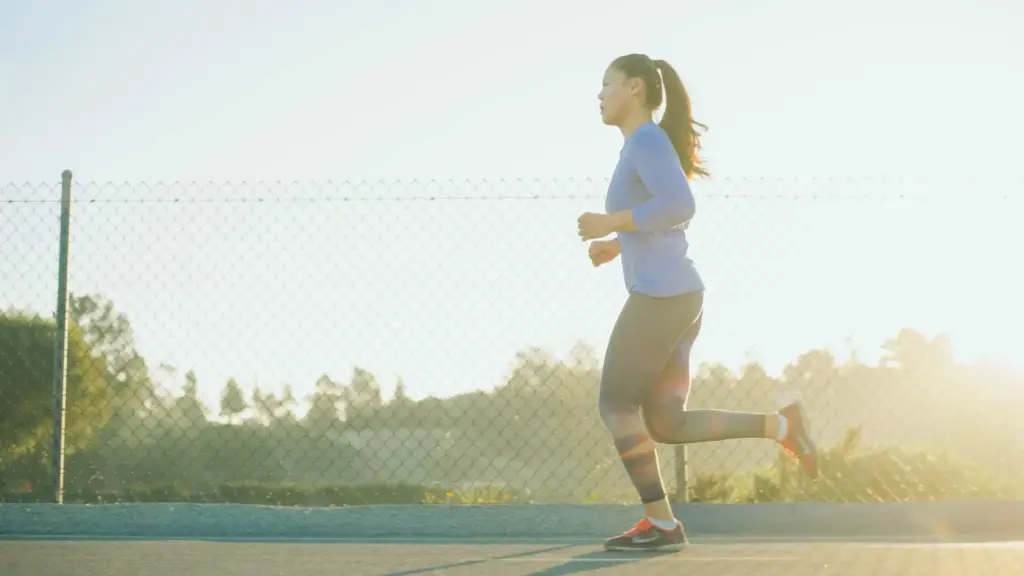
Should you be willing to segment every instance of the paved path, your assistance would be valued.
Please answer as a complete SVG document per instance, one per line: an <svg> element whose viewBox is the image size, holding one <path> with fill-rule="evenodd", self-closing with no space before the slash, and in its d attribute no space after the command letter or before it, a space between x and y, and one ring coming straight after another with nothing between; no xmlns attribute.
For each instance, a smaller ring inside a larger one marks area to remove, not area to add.
<svg viewBox="0 0 1024 576"><path fill-rule="evenodd" d="M357 543L238 542L177 540L123 541L0 541L0 573L4 576L240 576L401 576L424 575L477 576L484 574L499 576L617 575L636 574L652 575L724 576L745 574L799 576L909 576L1024 575L1024 543L939 544L898 544L837 542L756 543L717 541L694 544L682 552L654 555L605 552L590 544L455 543L379 542Z"/></svg>

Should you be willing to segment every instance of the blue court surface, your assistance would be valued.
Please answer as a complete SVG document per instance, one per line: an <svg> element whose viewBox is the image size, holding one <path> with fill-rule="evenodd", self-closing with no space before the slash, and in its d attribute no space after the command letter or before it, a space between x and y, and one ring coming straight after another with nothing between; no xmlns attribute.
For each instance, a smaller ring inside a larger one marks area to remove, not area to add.
<svg viewBox="0 0 1024 576"><path fill-rule="evenodd" d="M433 539L308 541L263 539L211 540L67 540L57 537L0 540L0 574L7 576L65 575L70 576L215 576L341 575L392 576L417 575L565 575L569 574L734 575L744 574L802 576L817 575L911 576L1024 575L1024 542L874 542L837 540L766 542L719 539L697 540L684 551L657 554L604 552L594 541L501 542L496 540L478 541L445 541Z"/></svg>

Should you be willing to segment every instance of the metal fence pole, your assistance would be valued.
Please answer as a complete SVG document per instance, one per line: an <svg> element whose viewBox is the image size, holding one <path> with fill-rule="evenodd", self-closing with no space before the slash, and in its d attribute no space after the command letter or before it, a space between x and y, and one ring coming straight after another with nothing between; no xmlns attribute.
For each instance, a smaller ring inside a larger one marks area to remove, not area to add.
<svg viewBox="0 0 1024 576"><path fill-rule="evenodd" d="M675 456L676 501L681 503L689 501L687 465L687 449L686 445L676 445L674 450Z"/></svg>
<svg viewBox="0 0 1024 576"><path fill-rule="evenodd" d="M54 351L53 396L53 433L51 451L51 470L55 502L59 504L63 503L66 398L68 311L68 270L72 172L66 169L62 174L61 210L58 267L58 291L56 317L56 333Z"/></svg>

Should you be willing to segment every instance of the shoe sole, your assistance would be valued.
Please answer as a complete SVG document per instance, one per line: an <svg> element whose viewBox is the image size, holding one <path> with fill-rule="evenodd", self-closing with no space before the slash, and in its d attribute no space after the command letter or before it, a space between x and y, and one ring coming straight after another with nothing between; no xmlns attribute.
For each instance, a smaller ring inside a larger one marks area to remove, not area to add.
<svg viewBox="0 0 1024 576"><path fill-rule="evenodd" d="M684 537L684 541L673 543L655 547L634 547L627 545L617 545L605 542L604 549L608 551L635 552L666 551L677 551L689 546L690 542Z"/></svg>
<svg viewBox="0 0 1024 576"><path fill-rule="evenodd" d="M802 403L797 402L786 407L796 413L799 419L800 429L805 441L809 446L812 452L802 457L797 454L797 459L801 462L801 466L806 474L812 479L817 479L819 475L819 464L818 460L819 452L817 445L813 440L807 428L808 421L805 415ZM804 458L810 458L812 463L810 469L803 466Z"/></svg>
<svg viewBox="0 0 1024 576"><path fill-rule="evenodd" d="M689 546L689 543L679 543L677 544L671 544L650 548L637 548L631 547L607 546L603 547L605 551L624 552L634 552L638 553L653 552L680 551Z"/></svg>

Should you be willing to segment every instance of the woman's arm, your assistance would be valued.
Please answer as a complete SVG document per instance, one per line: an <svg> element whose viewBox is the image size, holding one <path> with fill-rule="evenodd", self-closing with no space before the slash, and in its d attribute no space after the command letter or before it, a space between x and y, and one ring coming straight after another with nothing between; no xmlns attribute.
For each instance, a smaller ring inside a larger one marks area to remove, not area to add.
<svg viewBox="0 0 1024 576"><path fill-rule="evenodd" d="M635 134L627 152L629 161L635 168L641 180L653 197L630 210L624 210L610 215L614 229L619 232L668 230L691 220L695 213L695 200L670 139L660 130L650 130Z"/></svg>

